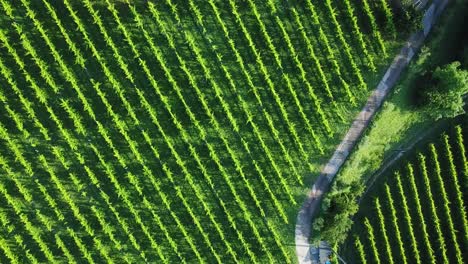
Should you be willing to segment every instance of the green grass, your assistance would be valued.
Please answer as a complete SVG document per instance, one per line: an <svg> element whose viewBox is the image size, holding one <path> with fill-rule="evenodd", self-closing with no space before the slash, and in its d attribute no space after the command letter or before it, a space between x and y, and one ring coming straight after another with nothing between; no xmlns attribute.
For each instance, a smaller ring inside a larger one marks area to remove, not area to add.
<svg viewBox="0 0 468 264"><path fill-rule="evenodd" d="M272 1L275 13L267 3L256 3L260 24L247 1L234 1L241 22L226 1L174 1L130 1L134 10L124 1L112 1L115 12L111 12L104 0L92 2L89 7L77 1L16 1L2 0L0 20L1 98L0 122L2 139L0 143L0 238L0 262L134 262L138 263L211 262L234 263L295 262L293 242L294 224L298 209L310 184L345 132L405 38L405 32L393 40L382 32L389 57L381 56L358 1L352 1L370 53L377 68L376 72L370 71L361 57L360 49L339 1L331 1L344 35L339 41L327 7L321 2L314 1L319 24L315 24L305 1ZM320 75L294 17L294 7L324 73ZM360 88L357 72L352 70L350 58L343 50L343 38L349 45L351 54L367 85L367 89ZM337 75L329 55L334 55L342 75L356 101L354 106ZM325 54L319 28L329 42L333 54ZM373 2L369 5L378 17L381 13L379 4ZM322 77L328 81L333 97L328 96ZM386 26L382 19L377 18L379 29ZM323 147L323 153L318 149L318 141ZM315 137L307 126L311 124Z"/></svg>

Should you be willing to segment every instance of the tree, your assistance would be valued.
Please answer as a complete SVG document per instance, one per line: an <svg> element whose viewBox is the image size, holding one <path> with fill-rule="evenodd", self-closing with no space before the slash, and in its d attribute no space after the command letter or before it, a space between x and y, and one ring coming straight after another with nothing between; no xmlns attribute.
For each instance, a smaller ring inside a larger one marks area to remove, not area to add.
<svg viewBox="0 0 468 264"><path fill-rule="evenodd" d="M357 202L357 197L365 190L363 185L354 183L337 191L333 190L323 199L322 203L321 214L313 221L312 228L313 228L312 235L312 243L317 243L321 240L333 245L342 243L346 238L353 223L351 216L357 213L359 206Z"/></svg>
<svg viewBox="0 0 468 264"><path fill-rule="evenodd" d="M450 118L465 113L463 108L465 104L463 98L463 97L468 91L468 71L459 68L461 64L457 61L456 61L442 67L439 67L433 72L431 85L425 91L423 95L426 103L425 110L428 114L430 116L436 120L443 118Z"/></svg>

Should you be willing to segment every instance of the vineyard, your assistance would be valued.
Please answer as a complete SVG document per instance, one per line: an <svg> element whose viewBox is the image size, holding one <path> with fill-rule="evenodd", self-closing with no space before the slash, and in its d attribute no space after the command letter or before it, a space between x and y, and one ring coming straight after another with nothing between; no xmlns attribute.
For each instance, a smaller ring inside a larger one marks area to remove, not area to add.
<svg viewBox="0 0 468 264"><path fill-rule="evenodd" d="M330 152L385 67L403 35L396 32L396 19L387 1L347 0L255 1L251 0L163 1L102 0L98 1L0 0L0 214L0 263L244 263L295 263L292 242L294 216L312 172L317 172L320 161ZM453 231L460 249L464 249L460 232ZM449 207L462 206L463 196ZM453 167L452 179L457 179L457 168ZM369 245L361 238L365 249Z"/></svg>
<svg viewBox="0 0 468 264"><path fill-rule="evenodd" d="M347 250L348 258L360 263L466 263L468 251L468 229L467 206L468 163L466 150L467 134L466 129L458 125L443 134L438 142L434 144L430 144L392 175L388 177L387 182L382 184L381 189L374 197L370 197L369 211L363 219L356 220L353 233L347 241Z"/></svg>

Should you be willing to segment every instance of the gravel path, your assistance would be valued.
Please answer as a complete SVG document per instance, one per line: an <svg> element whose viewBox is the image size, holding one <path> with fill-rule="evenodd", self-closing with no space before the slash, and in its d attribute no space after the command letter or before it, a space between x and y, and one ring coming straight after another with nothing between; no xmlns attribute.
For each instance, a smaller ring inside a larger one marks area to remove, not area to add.
<svg viewBox="0 0 468 264"><path fill-rule="evenodd" d="M365 106L357 116L353 122L351 127L335 151L331 158L322 170L308 194L298 214L296 222L295 233L296 254L299 263L303 264L318 263L323 261L317 261L317 251L319 256L322 248L319 250L309 245L312 219L320 205L321 200L324 194L328 189L333 179L339 170L368 125L385 98L399 78L402 71L408 64L422 44L429 31L439 15L444 9L449 0L436 0L427 13L423 20L424 24L424 29L411 35L409 39L394 60L379 84L369 97Z"/></svg>

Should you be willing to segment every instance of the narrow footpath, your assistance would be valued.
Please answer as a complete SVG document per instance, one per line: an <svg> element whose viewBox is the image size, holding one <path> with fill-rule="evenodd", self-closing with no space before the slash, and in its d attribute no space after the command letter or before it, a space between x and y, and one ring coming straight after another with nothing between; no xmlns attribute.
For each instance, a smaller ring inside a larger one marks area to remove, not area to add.
<svg viewBox="0 0 468 264"><path fill-rule="evenodd" d="M323 196L328 190L332 181L372 119L386 97L398 80L403 70L409 63L422 44L427 35L437 19L450 0L435 0L426 12L423 21L424 29L412 34L390 66L379 84L369 97L365 106L354 120L351 127L335 151L331 158L322 170L308 194L297 216L295 231L295 235L296 255L300 264L309 264L324 263L324 258L330 251L324 248L324 242L320 243L320 249L309 244L311 232L311 226L313 217L320 207L320 203Z"/></svg>

